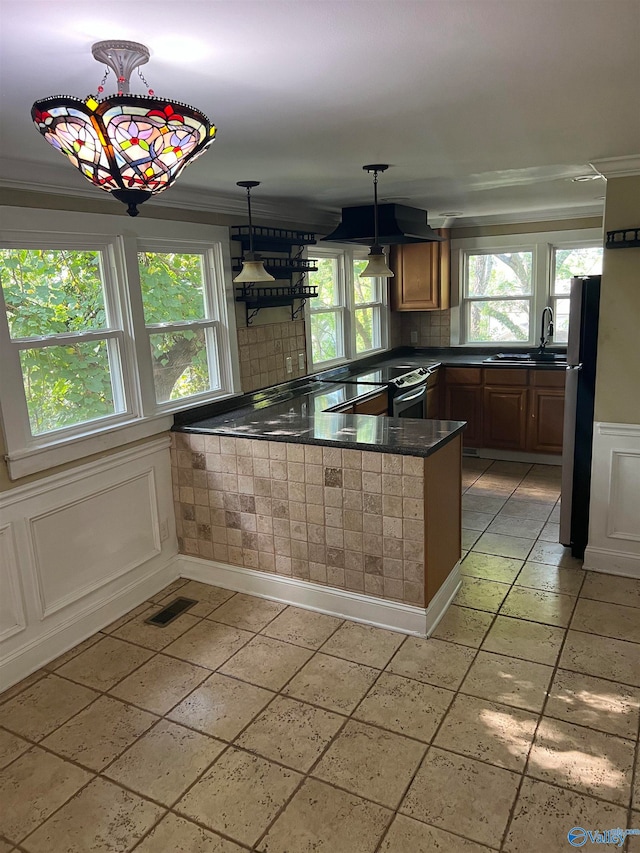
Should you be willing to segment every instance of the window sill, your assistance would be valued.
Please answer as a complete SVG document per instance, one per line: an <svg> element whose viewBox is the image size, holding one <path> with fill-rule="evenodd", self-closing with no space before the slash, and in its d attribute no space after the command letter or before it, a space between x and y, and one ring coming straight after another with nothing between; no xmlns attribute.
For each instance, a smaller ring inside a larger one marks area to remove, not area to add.
<svg viewBox="0 0 640 853"><path fill-rule="evenodd" d="M5 456L10 480L15 481L32 474L40 473L59 466L79 461L96 454L100 454L122 446L169 430L173 424L173 416L169 413L150 418L140 419L116 426L106 427L101 431L96 431L88 435L65 439L37 449L22 450Z"/></svg>

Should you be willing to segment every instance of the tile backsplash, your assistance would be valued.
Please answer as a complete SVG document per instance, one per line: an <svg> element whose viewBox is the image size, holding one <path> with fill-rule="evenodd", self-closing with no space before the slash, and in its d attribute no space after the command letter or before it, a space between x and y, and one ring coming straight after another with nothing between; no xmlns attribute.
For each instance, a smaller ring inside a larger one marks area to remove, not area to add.
<svg viewBox="0 0 640 853"><path fill-rule="evenodd" d="M307 373L306 345L304 320L292 321L238 328L238 348L240 364L241 385L244 393L297 378ZM291 358L292 372L288 373L286 367L286 358ZM299 367L299 354L303 355L303 367Z"/></svg>
<svg viewBox="0 0 640 853"><path fill-rule="evenodd" d="M410 346L412 345L424 347L450 347L450 309L440 311L410 312L397 312L400 316L400 340L402 345ZM417 340L412 341L411 336L412 331L417 333Z"/></svg>

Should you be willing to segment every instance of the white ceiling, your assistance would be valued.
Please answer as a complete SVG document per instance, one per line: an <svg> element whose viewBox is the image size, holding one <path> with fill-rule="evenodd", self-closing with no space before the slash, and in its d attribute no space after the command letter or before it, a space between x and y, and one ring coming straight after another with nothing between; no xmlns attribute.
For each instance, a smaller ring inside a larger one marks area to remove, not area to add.
<svg viewBox="0 0 640 853"><path fill-rule="evenodd" d="M1 0L0 183L12 186L38 185L96 193L37 133L29 117L33 100L58 93L82 96L95 91L103 72L89 52L94 40L120 38L146 42L153 56L143 70L156 93L190 103L206 112L219 128L217 141L162 199L204 205L215 195L239 200L236 180L261 179L256 199L331 210L371 200L371 180L360 168L367 162L389 162L392 168L380 178L380 198L429 209L431 224L439 224L442 212L461 211L464 222L529 220L600 213L602 209L603 180L575 184L570 178L592 172L591 161L640 153L640 0L278 0L108 0ZM132 91L145 91L137 78Z"/></svg>

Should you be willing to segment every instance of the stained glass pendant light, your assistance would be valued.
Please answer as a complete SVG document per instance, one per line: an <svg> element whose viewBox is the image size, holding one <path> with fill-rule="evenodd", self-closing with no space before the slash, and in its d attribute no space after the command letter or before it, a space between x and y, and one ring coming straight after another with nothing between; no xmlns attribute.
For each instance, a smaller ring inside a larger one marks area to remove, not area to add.
<svg viewBox="0 0 640 853"><path fill-rule="evenodd" d="M247 196L249 227L249 251L243 255L242 269L233 281L239 283L253 283L275 281L274 277L268 273L264 267L264 263L260 256L254 252L253 244L253 230L251 210L251 189L261 184L257 181L239 181L236 185L247 190Z"/></svg>
<svg viewBox="0 0 640 853"><path fill-rule="evenodd" d="M67 157L74 166L93 184L126 204L130 217L138 214L137 206L171 186L186 166L206 150L215 138L216 128L202 112L190 106L175 101L154 97L153 89L148 89L148 95L130 94L130 76L136 68L142 81L147 82L138 68L149 60L149 49L143 44L126 41L100 41L91 46L94 58L108 67L96 95L90 95L84 100L69 96L53 96L34 102L31 112L35 125L49 143ZM117 94L101 97L110 68L115 72L117 79Z"/></svg>
<svg viewBox="0 0 640 853"><path fill-rule="evenodd" d="M388 266L386 260L383 249L379 244L378 239L379 234L378 229L378 200L377 193L378 173L386 171L389 167L385 164L374 164L363 166L363 170L374 174L373 184L374 188L374 241L370 249L367 265L358 277L367 278L379 277L386 278L394 277L394 274Z"/></svg>

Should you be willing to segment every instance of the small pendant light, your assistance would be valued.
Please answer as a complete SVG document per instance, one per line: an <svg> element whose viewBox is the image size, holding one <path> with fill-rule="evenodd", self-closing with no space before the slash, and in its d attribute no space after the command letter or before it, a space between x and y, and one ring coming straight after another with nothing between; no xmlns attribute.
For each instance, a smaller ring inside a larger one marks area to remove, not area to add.
<svg viewBox="0 0 640 853"><path fill-rule="evenodd" d="M363 165L363 169L369 173L373 172L374 176L373 182L374 188L374 241L368 256L368 263L364 270L360 273L359 277L366 278L380 277L385 278L389 278L394 277L394 274L388 266L386 260L383 249L378 242L378 202L377 193L378 173L386 171L389 165L383 164Z"/></svg>
<svg viewBox="0 0 640 853"><path fill-rule="evenodd" d="M256 181L239 181L236 185L247 189L247 196L249 227L249 250L243 257L242 270L232 281L239 283L247 283L270 282L275 280L273 276L268 273L264 267L264 263L260 256L253 251L253 231L251 209L251 198L250 193L252 188L259 186L260 182Z"/></svg>

